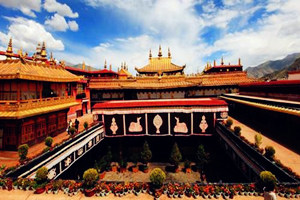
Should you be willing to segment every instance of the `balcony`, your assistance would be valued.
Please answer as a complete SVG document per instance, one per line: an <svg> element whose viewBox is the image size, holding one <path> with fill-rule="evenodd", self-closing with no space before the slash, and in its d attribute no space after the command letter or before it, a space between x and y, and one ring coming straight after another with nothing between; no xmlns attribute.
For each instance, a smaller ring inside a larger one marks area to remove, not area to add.
<svg viewBox="0 0 300 200"><path fill-rule="evenodd" d="M0 111L20 111L37 108L46 107L51 106L58 105L62 104L75 102L75 98L71 96L66 96L68 97L57 97L38 99L23 100L17 101L15 100L11 101L0 101Z"/></svg>

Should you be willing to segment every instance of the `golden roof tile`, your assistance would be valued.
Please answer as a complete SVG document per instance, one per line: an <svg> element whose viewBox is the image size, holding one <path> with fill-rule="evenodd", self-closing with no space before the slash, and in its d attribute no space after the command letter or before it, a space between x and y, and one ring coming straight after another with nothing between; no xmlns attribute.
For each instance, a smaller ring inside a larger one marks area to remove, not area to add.
<svg viewBox="0 0 300 200"><path fill-rule="evenodd" d="M15 59L11 60L0 60L0 79L21 79L38 81L59 82L75 82L80 80L80 77L77 76L71 73L66 70L61 66L52 66L45 64L39 63L33 62L35 61L30 61L18 59Z"/></svg>
<svg viewBox="0 0 300 200"><path fill-rule="evenodd" d="M160 57L156 58L150 58L149 60L149 64L141 68L136 68L136 70L140 73L155 73L174 72L181 71L186 67L184 66L179 66L172 63L170 57Z"/></svg>

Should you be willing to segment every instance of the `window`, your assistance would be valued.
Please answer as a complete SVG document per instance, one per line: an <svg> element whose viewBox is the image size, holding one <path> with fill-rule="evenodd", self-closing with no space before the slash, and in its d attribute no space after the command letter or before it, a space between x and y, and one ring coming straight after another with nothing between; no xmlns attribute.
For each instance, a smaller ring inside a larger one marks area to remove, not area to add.
<svg viewBox="0 0 300 200"><path fill-rule="evenodd" d="M24 125L22 129L21 142L22 143L27 143L29 141L34 140L34 123L31 124L25 125Z"/></svg>

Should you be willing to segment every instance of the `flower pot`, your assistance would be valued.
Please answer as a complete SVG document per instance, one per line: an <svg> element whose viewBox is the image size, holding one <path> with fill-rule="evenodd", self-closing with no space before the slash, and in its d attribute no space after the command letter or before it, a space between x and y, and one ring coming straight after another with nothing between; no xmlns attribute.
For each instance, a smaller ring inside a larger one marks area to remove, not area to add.
<svg viewBox="0 0 300 200"><path fill-rule="evenodd" d="M138 167L132 167L132 171L133 173L137 173L138 171Z"/></svg>
<svg viewBox="0 0 300 200"><path fill-rule="evenodd" d="M85 194L85 196L90 197L94 196L95 192L95 189L93 188L91 189L86 189L84 190Z"/></svg>
<svg viewBox="0 0 300 200"><path fill-rule="evenodd" d="M185 169L186 173L191 173L191 168L187 168Z"/></svg>
<svg viewBox="0 0 300 200"><path fill-rule="evenodd" d="M37 194L41 194L45 192L45 187L39 187L41 188L36 188L35 192L33 193Z"/></svg>
<svg viewBox="0 0 300 200"><path fill-rule="evenodd" d="M125 168L120 168L120 173L122 173L126 172L127 169Z"/></svg>
<svg viewBox="0 0 300 200"><path fill-rule="evenodd" d="M117 172L117 166L112 166L111 168L112 172Z"/></svg>

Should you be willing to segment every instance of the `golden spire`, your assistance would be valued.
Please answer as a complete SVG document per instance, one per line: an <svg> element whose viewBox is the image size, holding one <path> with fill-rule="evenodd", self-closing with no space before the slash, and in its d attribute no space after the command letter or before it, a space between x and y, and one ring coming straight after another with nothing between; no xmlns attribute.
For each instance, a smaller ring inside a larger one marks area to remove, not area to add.
<svg viewBox="0 0 300 200"><path fill-rule="evenodd" d="M171 58L171 55L170 48L168 48L168 58Z"/></svg>
<svg viewBox="0 0 300 200"><path fill-rule="evenodd" d="M161 45L159 45L159 48L158 57L162 57Z"/></svg>
<svg viewBox="0 0 300 200"><path fill-rule="evenodd" d="M22 56L23 55L23 51L21 47L18 51L18 55Z"/></svg>
<svg viewBox="0 0 300 200"><path fill-rule="evenodd" d="M241 59L239 57L238 61L238 65L241 66Z"/></svg>
<svg viewBox="0 0 300 200"><path fill-rule="evenodd" d="M41 57L46 59L47 55L45 42L42 43L41 53Z"/></svg>
<svg viewBox="0 0 300 200"><path fill-rule="evenodd" d="M104 69L108 68L107 67L107 62L105 58Z"/></svg>
<svg viewBox="0 0 300 200"><path fill-rule="evenodd" d="M214 60L214 68L216 65L216 60Z"/></svg>
<svg viewBox="0 0 300 200"><path fill-rule="evenodd" d="M82 70L85 70L85 66L86 68L85 63L83 60L82 66Z"/></svg>
<svg viewBox="0 0 300 200"><path fill-rule="evenodd" d="M112 65L110 64L109 69L111 72L112 68Z"/></svg>
<svg viewBox="0 0 300 200"><path fill-rule="evenodd" d="M153 58L152 57L152 53L150 48L149 55L149 59Z"/></svg>
<svg viewBox="0 0 300 200"><path fill-rule="evenodd" d="M123 69L123 62L121 62L121 69Z"/></svg>
<svg viewBox="0 0 300 200"><path fill-rule="evenodd" d="M126 62L124 62L124 69L127 70Z"/></svg>
<svg viewBox="0 0 300 200"><path fill-rule="evenodd" d="M222 55L221 61L221 65L224 65L223 58L223 57Z"/></svg>
<svg viewBox="0 0 300 200"><path fill-rule="evenodd" d="M12 54L13 53L12 44L12 38L10 38L6 52L7 53Z"/></svg>

